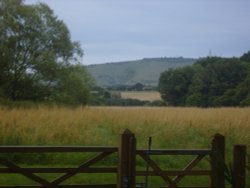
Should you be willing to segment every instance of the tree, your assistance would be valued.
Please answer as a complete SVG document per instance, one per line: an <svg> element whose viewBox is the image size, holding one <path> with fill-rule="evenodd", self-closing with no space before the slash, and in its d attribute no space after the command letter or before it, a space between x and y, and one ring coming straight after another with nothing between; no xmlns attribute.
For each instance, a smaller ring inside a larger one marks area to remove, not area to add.
<svg viewBox="0 0 250 188"><path fill-rule="evenodd" d="M190 106L195 106L204 107L208 106L208 100L209 96L208 95L209 91L210 79L210 74L207 69L206 69L202 66L199 64L194 64L196 65L192 66L194 74L193 75L191 82L191 84L189 85L187 97L185 103L185 105Z"/></svg>
<svg viewBox="0 0 250 188"><path fill-rule="evenodd" d="M0 66L0 97L3 96L12 100L56 100L62 101L62 95L67 95L66 99L75 101L77 97L79 103L87 103L88 89L90 80L89 75L80 63L83 52L78 42L72 42L70 38L70 33L64 22L58 19L50 8L45 4L41 3L34 5L25 5L22 0L0 0L0 57L1 61Z"/></svg>
<svg viewBox="0 0 250 188"><path fill-rule="evenodd" d="M241 60L246 62L250 63L250 51L248 51L248 52L243 54L240 58Z"/></svg>
<svg viewBox="0 0 250 188"><path fill-rule="evenodd" d="M57 85L56 90L52 96L51 94L51 100L54 101L58 101L62 103L73 104L73 105L82 104L86 104L89 100L90 95L89 88L91 88L93 84L94 84L92 79L83 66L79 65L73 65L69 67L64 69L60 71L62 75L59 77L61 78Z"/></svg>
<svg viewBox="0 0 250 188"><path fill-rule="evenodd" d="M188 89L192 79L193 73L192 68L188 66L183 68L178 68L174 70L172 69L166 71L161 74L159 81L159 90L163 99L170 105L184 105L187 95Z"/></svg>
<svg viewBox="0 0 250 188"><path fill-rule="evenodd" d="M226 58L210 57L198 61L193 67L195 73L193 77L192 82L189 88L188 100L186 101L187 105L190 105L190 101L194 105L194 99L198 99L197 102L198 102L196 106L200 106L204 107L211 106L233 106L238 104L233 98L233 91L238 85L240 83L245 79L246 73L245 69L239 59L235 58ZM196 97L199 96L199 98Z"/></svg>
<svg viewBox="0 0 250 188"><path fill-rule="evenodd" d="M198 106L202 107L219 106L245 106L250 105L250 65L248 59L250 53L246 53L240 58L230 58L210 57L198 60L196 63L191 66L166 71L161 74L159 81L159 87L162 98L170 105L179 106Z"/></svg>

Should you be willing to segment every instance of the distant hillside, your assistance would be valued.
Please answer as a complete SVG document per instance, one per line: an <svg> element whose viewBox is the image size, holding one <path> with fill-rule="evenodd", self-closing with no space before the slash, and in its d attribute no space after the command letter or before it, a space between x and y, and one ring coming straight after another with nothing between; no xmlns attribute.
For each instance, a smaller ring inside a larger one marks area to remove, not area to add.
<svg viewBox="0 0 250 188"><path fill-rule="evenodd" d="M86 66L92 76L95 78L97 85L102 86L128 85L132 85L139 82L145 85L157 86L159 77L161 73L170 68L184 67L183 66L192 64L198 59L188 58L181 58L183 57L175 58L162 58L146 58L141 60L121 62L101 64L96 65L92 65Z"/></svg>

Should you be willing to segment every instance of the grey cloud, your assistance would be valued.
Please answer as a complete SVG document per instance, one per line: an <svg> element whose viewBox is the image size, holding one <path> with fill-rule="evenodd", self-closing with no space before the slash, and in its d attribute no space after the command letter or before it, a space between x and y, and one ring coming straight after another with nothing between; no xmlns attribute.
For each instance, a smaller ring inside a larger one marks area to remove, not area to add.
<svg viewBox="0 0 250 188"><path fill-rule="evenodd" d="M179 56L198 57L207 55L210 48L217 55L236 56L240 55L246 51L250 50L250 43L248 42L250 37L250 26L249 22L250 14L250 1L246 0L180 0L77 0L39 0L48 4L55 12L55 14L67 24L72 34L72 39L80 41L85 51L84 63L87 64L121 60L137 58L164 56ZM34 0L26 0L27 3L34 3Z"/></svg>

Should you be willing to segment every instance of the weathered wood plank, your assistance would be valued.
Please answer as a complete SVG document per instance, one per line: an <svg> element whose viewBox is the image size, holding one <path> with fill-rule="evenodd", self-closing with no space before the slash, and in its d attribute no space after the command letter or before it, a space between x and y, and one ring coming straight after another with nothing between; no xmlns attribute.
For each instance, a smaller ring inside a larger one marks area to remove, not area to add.
<svg viewBox="0 0 250 188"><path fill-rule="evenodd" d="M247 149L246 145L236 145L234 146L233 155L233 188L245 188L246 186L246 163Z"/></svg>
<svg viewBox="0 0 250 188"><path fill-rule="evenodd" d="M212 145L211 162L211 168L212 172L211 177L211 187L216 188L225 188L225 177L224 173L225 167L225 138L224 136L219 134L215 134L212 141Z"/></svg>
<svg viewBox="0 0 250 188"><path fill-rule="evenodd" d="M47 153L54 152L52 153L69 152L117 152L119 148L115 147L94 147L70 146L0 146L0 153L44 153L49 152Z"/></svg>
<svg viewBox="0 0 250 188"><path fill-rule="evenodd" d="M101 185L57 185L56 188L116 188L116 184L103 184ZM26 186L24 185L22 186L0 186L0 188L44 188L44 186L38 186L26 185Z"/></svg>
<svg viewBox="0 0 250 188"><path fill-rule="evenodd" d="M137 149L136 154L143 155L143 154L152 155L209 155L213 152L209 149L198 149L200 150L190 149L191 150L187 149L155 149L153 150L138 150Z"/></svg>
<svg viewBox="0 0 250 188"><path fill-rule="evenodd" d="M130 130L126 129L120 136L119 144L118 159L118 163L117 182L117 188L135 188L135 168L136 148L136 140L134 135Z"/></svg>
<svg viewBox="0 0 250 188"><path fill-rule="evenodd" d="M21 168L30 172L35 173L66 173L70 171L76 170L78 168ZM77 173L117 173L117 168L103 167L96 167L94 168L81 168L81 170ZM17 173L11 169L7 168L0 168L0 174L6 174Z"/></svg>
<svg viewBox="0 0 250 188"><path fill-rule="evenodd" d="M168 176L175 176L179 175L192 176L209 176L211 175L211 171L209 170L196 170L188 171L184 172L183 170L162 170L163 174L164 173ZM150 176L158 176L158 174L154 171L148 171L150 172L142 171L137 171L136 174L136 176L145 176L146 174Z"/></svg>

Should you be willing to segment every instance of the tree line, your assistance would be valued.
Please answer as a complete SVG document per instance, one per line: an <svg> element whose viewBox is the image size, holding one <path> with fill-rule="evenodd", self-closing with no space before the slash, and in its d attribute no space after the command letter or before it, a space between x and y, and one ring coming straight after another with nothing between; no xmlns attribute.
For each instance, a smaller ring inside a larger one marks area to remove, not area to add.
<svg viewBox="0 0 250 188"><path fill-rule="evenodd" d="M94 82L90 75L81 63L83 52L79 43L71 40L70 33L67 27L63 21L57 18L52 10L45 3L38 3L34 5L25 5L23 0L0 0L0 104L11 101L24 101L58 103L73 105L84 105L88 103L110 105L131 105L129 104L142 105L140 101L125 101L118 98L113 98L106 94L95 96L89 91L94 87ZM181 68L167 70L161 74L159 81L159 90L165 103L160 103L160 105L166 104L173 106L198 106L202 107L217 106L250 106L250 51L239 58L208 57L198 60L195 64Z"/></svg>
<svg viewBox="0 0 250 188"><path fill-rule="evenodd" d="M208 57L200 59L192 65L181 68L167 70L161 74L159 81L159 90L164 101L171 106L190 106L207 107L230 106L250 106L250 51L241 56L240 58L236 58Z"/></svg>
<svg viewBox="0 0 250 188"><path fill-rule="evenodd" d="M80 63L83 53L79 43L71 40L70 33L64 22L56 17L53 11L45 3L38 3L34 5L28 5L24 4L23 0L1 0L0 3L0 101L24 101L47 102L53 102L71 104L87 104L90 94L89 89L93 83L90 76L86 70Z"/></svg>

